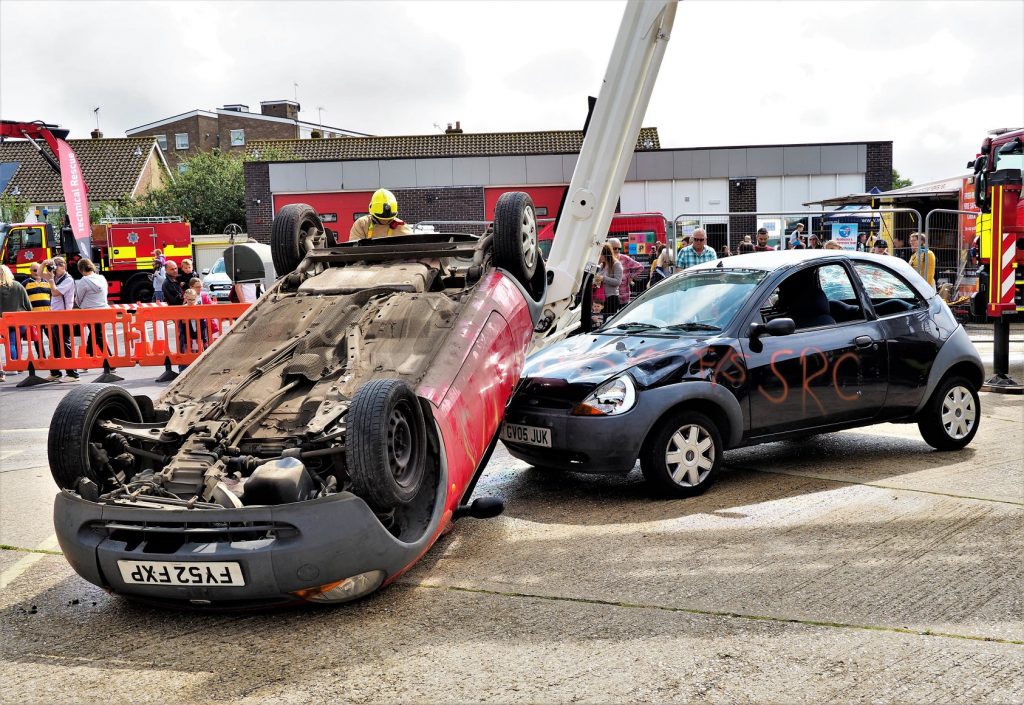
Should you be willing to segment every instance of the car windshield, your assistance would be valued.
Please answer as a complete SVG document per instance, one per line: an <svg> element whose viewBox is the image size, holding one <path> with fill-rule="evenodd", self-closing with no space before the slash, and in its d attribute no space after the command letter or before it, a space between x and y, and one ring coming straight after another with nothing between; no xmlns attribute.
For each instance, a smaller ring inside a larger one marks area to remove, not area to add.
<svg viewBox="0 0 1024 705"><path fill-rule="evenodd" d="M716 269L695 272L670 279L651 289L626 307L604 325L602 331L638 331L661 329L666 331L693 332L722 330L729 324L740 308L768 272L760 270L741 270Z"/></svg>
<svg viewBox="0 0 1024 705"><path fill-rule="evenodd" d="M220 257L216 262L210 271L211 274L225 273L225 268L224 259Z"/></svg>

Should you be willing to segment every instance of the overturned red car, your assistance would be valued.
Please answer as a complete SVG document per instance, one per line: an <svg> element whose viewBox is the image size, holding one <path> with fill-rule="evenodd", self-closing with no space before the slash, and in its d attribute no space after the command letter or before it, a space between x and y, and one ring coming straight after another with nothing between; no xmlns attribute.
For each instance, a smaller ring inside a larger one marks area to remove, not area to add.
<svg viewBox="0 0 1024 705"><path fill-rule="evenodd" d="M397 578L461 514L487 516L501 512L500 502L483 499L462 507L493 448L506 405L518 381L544 298L546 272L537 246L535 209L526 193L508 193L500 200L492 233L483 236L420 234L325 247L323 224L308 205L283 208L273 224L274 267L285 276L157 400L133 396L116 385L92 385L72 390L56 409L49 436L49 464L61 491L53 517L62 550L79 575L114 592L160 602L228 607L291 601L342 602L360 597Z"/></svg>

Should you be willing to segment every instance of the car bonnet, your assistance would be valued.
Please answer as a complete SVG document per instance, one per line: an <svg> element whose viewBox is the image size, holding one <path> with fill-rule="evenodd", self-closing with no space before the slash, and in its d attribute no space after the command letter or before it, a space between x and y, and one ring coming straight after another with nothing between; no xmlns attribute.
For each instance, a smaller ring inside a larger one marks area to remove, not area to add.
<svg viewBox="0 0 1024 705"><path fill-rule="evenodd" d="M591 385L600 383L629 369L641 388L656 385L695 360L699 351L707 349L709 341L708 336L633 333L620 335L600 334L579 335L557 343L530 356L524 370L524 378L562 379L571 384Z"/></svg>

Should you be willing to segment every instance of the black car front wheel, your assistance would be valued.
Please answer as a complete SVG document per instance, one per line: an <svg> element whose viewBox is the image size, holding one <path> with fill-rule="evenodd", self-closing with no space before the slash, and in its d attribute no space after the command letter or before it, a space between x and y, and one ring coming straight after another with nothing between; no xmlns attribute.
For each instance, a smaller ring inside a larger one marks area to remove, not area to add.
<svg viewBox="0 0 1024 705"><path fill-rule="evenodd" d="M940 383L918 418L919 431L926 443L941 451L959 450L967 446L973 439L977 432L980 422L980 401L977 391L969 381L961 377L951 377Z"/></svg>
<svg viewBox="0 0 1024 705"><path fill-rule="evenodd" d="M642 451L640 460L643 473L648 482L661 493L669 496L686 497L701 494L714 482L721 464L723 448L720 432L715 423L705 415L694 411L683 411L667 417L656 427Z"/></svg>

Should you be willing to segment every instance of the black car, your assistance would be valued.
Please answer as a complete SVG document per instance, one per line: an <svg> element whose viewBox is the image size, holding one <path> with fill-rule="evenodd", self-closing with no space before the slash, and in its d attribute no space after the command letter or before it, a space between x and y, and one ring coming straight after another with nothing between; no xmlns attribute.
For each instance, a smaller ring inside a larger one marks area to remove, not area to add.
<svg viewBox="0 0 1024 705"><path fill-rule="evenodd" d="M826 250L751 253L703 264L672 276L637 299L596 331L562 341L529 357L522 385L509 407L501 438L512 455L535 466L596 473L628 473L639 459L646 479L666 494L681 496L700 494L713 482L726 449L886 422L916 422L925 441L938 450L957 450L969 444L978 430L983 367L979 354L947 306L908 264L894 257Z"/></svg>

